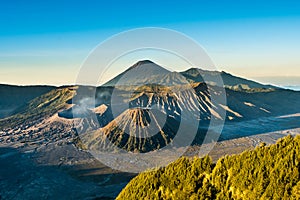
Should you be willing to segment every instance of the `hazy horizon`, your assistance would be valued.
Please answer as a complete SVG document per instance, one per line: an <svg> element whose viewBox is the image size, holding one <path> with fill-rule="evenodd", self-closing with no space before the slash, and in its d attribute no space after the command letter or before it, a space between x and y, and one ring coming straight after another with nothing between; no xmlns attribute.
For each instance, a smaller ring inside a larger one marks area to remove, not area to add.
<svg viewBox="0 0 300 200"><path fill-rule="evenodd" d="M300 91L300 76L265 76L249 77L238 75L234 73L226 71L224 72L226 72L236 76L250 80L251 80L264 84L269 84L280 87L293 90ZM116 76L124 71L130 67L138 61L147 59L149 58L143 58L145 59L140 59L135 61L135 62L126 61L128 62L118 69L121 69L117 71L114 71L114 73L109 73L108 76L104 74L104 79L101 80L103 81L98 82L97 86L99 86L114 78ZM70 83L53 84L45 83L29 84L31 83L24 84L5 82L0 82L0 84L10 85L25 86L45 85L46 86L57 86L55 87L70 85L78 85L75 80L76 80L76 77L74 77L74 82ZM180 70L175 70L166 65L166 63L158 63L152 60L154 62L171 71L183 72L184 71L194 67L201 69L203 69L203 68L195 66L190 66L185 68L182 66L176 66L175 68ZM81 85L92 85L90 84L78 84ZM217 69L217 71L224 71L224 70ZM115 63L120 65L120 63Z"/></svg>

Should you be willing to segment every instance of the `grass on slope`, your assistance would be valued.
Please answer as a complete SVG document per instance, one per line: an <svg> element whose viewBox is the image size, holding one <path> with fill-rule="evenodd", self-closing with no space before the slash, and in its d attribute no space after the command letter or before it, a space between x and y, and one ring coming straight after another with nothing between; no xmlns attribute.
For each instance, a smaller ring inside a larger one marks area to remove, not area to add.
<svg viewBox="0 0 300 200"><path fill-rule="evenodd" d="M181 158L168 166L157 170L141 173L128 184L119 195L116 199L300 199L300 178L299 174L300 168L300 136L294 137L288 136L280 140L276 144L268 146L262 145L254 150L246 151L242 154L223 157L215 164L212 163L211 158L207 157L190 159L186 158Z"/></svg>

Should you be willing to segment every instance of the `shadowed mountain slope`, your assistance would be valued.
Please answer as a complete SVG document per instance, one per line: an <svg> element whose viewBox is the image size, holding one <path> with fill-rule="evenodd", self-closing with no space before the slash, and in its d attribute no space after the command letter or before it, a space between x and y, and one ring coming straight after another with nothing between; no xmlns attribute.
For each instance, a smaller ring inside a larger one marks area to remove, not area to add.
<svg viewBox="0 0 300 200"><path fill-rule="evenodd" d="M210 71L204 70L197 68L191 68L183 72L179 72L190 82L204 82L204 80L207 80L207 84L215 85L216 84L214 81L218 75L222 78L225 87L228 88L235 90L249 90L257 88L262 89L274 89L279 88L271 85L264 85L256 82L232 75L223 71L222 72L216 71Z"/></svg>
<svg viewBox="0 0 300 200"><path fill-rule="evenodd" d="M0 83L0 96L1 94L0 103L0 118L3 118L8 116L14 113L15 109L16 109L25 104L29 101L41 95L46 93L55 88L56 87L50 86L21 86L5 85L1 85Z"/></svg>
<svg viewBox="0 0 300 200"><path fill-rule="evenodd" d="M138 62L120 74L103 85L104 86L128 85L134 85L152 83L158 83L161 79L161 77L171 72L149 60L143 60Z"/></svg>
<svg viewBox="0 0 300 200"><path fill-rule="evenodd" d="M25 126L30 126L39 122L46 118L51 116L58 112L61 109L66 108L67 101L71 100L73 96L74 96L76 92L76 88L72 87L66 87L54 89L47 93L33 99L23 106L17 109L15 114L11 116L0 120L0 126L2 130L10 127L20 126L18 125Z"/></svg>

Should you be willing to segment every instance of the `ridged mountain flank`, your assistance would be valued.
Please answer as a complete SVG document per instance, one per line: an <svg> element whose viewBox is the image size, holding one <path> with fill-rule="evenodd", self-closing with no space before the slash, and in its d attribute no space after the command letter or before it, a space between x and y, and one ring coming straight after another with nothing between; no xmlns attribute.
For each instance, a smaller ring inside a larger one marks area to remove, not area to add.
<svg viewBox="0 0 300 200"><path fill-rule="evenodd" d="M176 134L180 122L160 111L155 109L137 108L131 108L133 109L128 109L121 114L104 127L96 131L86 135L84 139L90 150L95 150L108 149L112 147L116 146L125 150L135 152L146 152L161 148L165 146L170 142Z"/></svg>

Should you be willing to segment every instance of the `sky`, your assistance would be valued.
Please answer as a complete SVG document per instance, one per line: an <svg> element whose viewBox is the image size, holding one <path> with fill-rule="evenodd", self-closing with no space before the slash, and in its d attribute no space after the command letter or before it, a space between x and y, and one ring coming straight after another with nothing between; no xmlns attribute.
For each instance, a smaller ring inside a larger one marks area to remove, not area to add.
<svg viewBox="0 0 300 200"><path fill-rule="evenodd" d="M178 31L194 39L204 48L219 70L226 71L235 75L252 79L265 83L289 86L300 85L300 1L259 1L255 0L251 1L242 0L236 1L210 1L206 0L192 1L68 1L61 0L43 1L32 0L24 1L10 0L0 2L0 83L24 85L39 85L44 84L55 85L74 84L82 64L89 54L97 45L113 35L130 29L146 27L161 27Z"/></svg>

